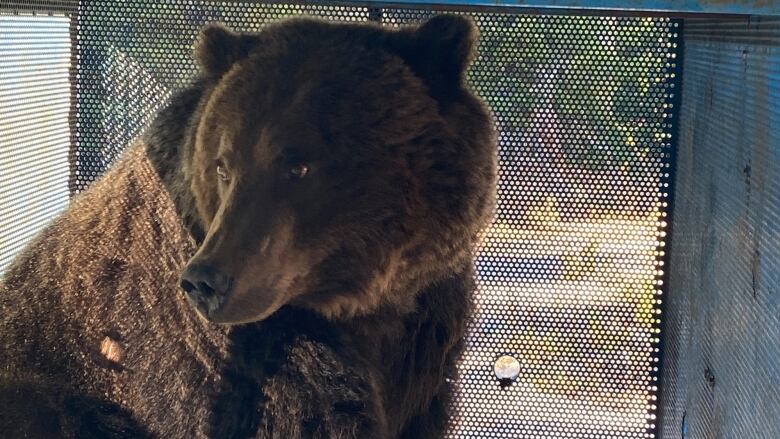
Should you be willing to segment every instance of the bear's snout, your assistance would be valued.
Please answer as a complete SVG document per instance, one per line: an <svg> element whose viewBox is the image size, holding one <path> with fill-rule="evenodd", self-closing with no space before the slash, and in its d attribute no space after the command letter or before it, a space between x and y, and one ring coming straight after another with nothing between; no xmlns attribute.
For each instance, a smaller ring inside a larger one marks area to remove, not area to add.
<svg viewBox="0 0 780 439"><path fill-rule="evenodd" d="M189 264L184 270L181 276L180 285L184 291L188 301L203 317L207 318L220 307L231 288L233 282L231 277L228 276L211 266L202 264Z"/></svg>

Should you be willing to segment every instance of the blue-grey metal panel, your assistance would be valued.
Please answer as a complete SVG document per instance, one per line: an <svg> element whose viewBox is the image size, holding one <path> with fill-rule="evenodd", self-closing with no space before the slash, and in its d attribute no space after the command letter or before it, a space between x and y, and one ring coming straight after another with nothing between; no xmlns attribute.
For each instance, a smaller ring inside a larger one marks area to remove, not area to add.
<svg viewBox="0 0 780 439"><path fill-rule="evenodd" d="M780 19L741 19L724 21L687 20L684 33L683 100L681 110L670 271L666 309L666 345L661 402L661 427L663 439L686 438L780 439Z"/></svg>
<svg viewBox="0 0 780 439"><path fill-rule="evenodd" d="M509 8L545 8L579 10L601 10L672 13L770 15L780 16L780 1L774 0L436 0L424 1L416 0L377 0L370 3L383 4L406 5L430 5Z"/></svg>
<svg viewBox="0 0 780 439"><path fill-rule="evenodd" d="M727 14L750 15L769 15L780 16L780 1L774 0L370 0L350 2L343 0L321 0L310 1L300 0L295 3L343 4L352 3L404 6L416 5L421 6L465 7L469 8L482 7L504 9L516 8L527 9L550 9L567 10L573 13L588 11L624 11L640 13L689 14ZM25 11L42 10L71 11L78 0L9 0L0 3L0 9L12 9Z"/></svg>

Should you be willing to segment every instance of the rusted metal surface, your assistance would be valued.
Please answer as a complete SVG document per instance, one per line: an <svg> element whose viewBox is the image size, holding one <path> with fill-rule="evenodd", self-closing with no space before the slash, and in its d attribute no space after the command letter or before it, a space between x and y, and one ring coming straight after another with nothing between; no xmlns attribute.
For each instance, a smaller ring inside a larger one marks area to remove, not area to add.
<svg viewBox="0 0 780 439"><path fill-rule="evenodd" d="M780 439L780 19L755 19L726 20L689 20L685 23L683 84L670 271L666 309L666 346L661 403L661 432L664 439L676 438L697 439L723 438Z"/></svg>

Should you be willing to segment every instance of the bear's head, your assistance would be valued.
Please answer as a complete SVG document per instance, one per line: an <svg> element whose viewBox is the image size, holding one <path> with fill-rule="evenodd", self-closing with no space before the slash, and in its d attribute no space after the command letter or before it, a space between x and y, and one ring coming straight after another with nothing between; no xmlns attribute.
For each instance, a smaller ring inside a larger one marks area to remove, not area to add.
<svg viewBox="0 0 780 439"><path fill-rule="evenodd" d="M468 18L440 15L419 26L390 31L377 25L337 24L309 18L292 19L267 26L260 33L241 34L213 24L202 31L195 53L202 73L192 86L178 94L156 119L147 136L147 150L199 247L181 275L181 287L200 314L215 323L258 322L285 304L313 309L329 319L368 314L384 305L411 311L418 290L455 274L470 264L477 236L491 218L494 200L496 165L493 123L486 108L464 85L465 71L471 60L477 30Z"/></svg>

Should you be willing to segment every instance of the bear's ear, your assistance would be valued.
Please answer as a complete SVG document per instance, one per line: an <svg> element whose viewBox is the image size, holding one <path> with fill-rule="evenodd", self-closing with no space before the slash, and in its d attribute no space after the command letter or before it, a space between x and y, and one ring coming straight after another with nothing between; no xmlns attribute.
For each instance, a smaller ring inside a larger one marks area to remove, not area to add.
<svg viewBox="0 0 780 439"><path fill-rule="evenodd" d="M400 46L402 58L434 89L443 90L447 87L458 86L462 81L474 55L478 32L474 23L467 17L455 15L439 15L430 19L409 33L401 33L406 41Z"/></svg>
<svg viewBox="0 0 780 439"><path fill-rule="evenodd" d="M474 54L478 33L475 24L467 17L455 15L439 15L430 19L419 27L415 33L416 43L421 52L426 53L429 68L444 76L450 76L454 79L461 79L472 60Z"/></svg>
<svg viewBox="0 0 780 439"><path fill-rule="evenodd" d="M236 62L248 56L256 40L250 35L241 34L233 31L218 22L208 25L202 29L196 42L194 56L204 74L213 77L220 77Z"/></svg>

